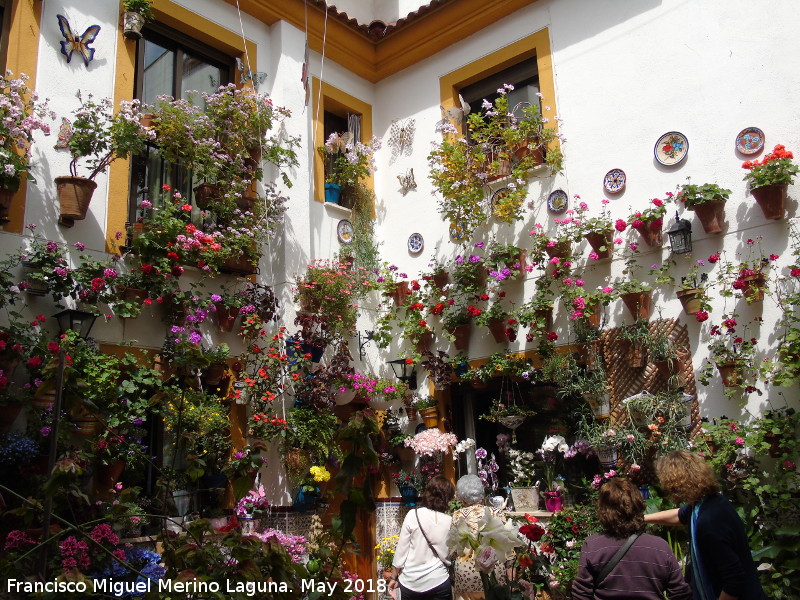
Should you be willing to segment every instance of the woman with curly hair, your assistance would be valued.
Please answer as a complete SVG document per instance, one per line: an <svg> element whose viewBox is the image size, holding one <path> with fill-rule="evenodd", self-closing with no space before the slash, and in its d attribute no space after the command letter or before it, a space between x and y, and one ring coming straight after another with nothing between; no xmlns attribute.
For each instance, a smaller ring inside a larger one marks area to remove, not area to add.
<svg viewBox="0 0 800 600"><path fill-rule="evenodd" d="M581 552L579 571L573 582L572 593L573 600L639 599L646 600L662 600L665 596L671 600L691 600L691 590L685 581L679 565L667 542L661 538L643 533L645 503L639 489L628 480L616 478L606 482L600 489L598 500L598 518L603 528L603 533L591 535L584 543ZM615 566L609 572L606 567L629 539L633 540Z"/></svg>
<svg viewBox="0 0 800 600"><path fill-rule="evenodd" d="M393 561L393 571L388 587L390 591L400 587L402 600L450 600L452 596L448 570L449 565L447 539L452 519L447 513L448 505L454 494L454 485L443 476L438 475L429 480L421 499L423 507L409 511L403 522Z"/></svg>
<svg viewBox="0 0 800 600"><path fill-rule="evenodd" d="M702 457L684 450L671 452L657 461L656 469L662 489L673 502L683 505L679 508L645 515L645 522L664 525L684 525L689 528L691 565L690 578L694 600L766 600L751 554L743 523L732 505L721 493L714 474L709 465Z"/></svg>

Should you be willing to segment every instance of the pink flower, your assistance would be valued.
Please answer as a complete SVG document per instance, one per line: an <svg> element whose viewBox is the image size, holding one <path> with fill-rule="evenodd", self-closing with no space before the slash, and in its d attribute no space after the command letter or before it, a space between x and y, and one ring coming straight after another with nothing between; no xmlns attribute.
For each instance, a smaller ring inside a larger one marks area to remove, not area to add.
<svg viewBox="0 0 800 600"><path fill-rule="evenodd" d="M604 286L601 291L606 294L609 294L613 292L613 288L609 286Z"/></svg>
<svg viewBox="0 0 800 600"><path fill-rule="evenodd" d="M636 251L638 247L638 246L636 243L632 242L630 244L629 242L629 247L632 251Z"/></svg>
<svg viewBox="0 0 800 600"><path fill-rule="evenodd" d="M738 445L742 446L745 444L745 440L741 437L736 437L735 439L735 443Z"/></svg>
<svg viewBox="0 0 800 600"><path fill-rule="evenodd" d="M616 237L618 238L614 238L613 243L617 245L622 244L623 241L622 238Z"/></svg>
<svg viewBox="0 0 800 600"><path fill-rule="evenodd" d="M594 251L589 254L589 259L592 260L598 260L599 258L599 256L596 251L595 253Z"/></svg>

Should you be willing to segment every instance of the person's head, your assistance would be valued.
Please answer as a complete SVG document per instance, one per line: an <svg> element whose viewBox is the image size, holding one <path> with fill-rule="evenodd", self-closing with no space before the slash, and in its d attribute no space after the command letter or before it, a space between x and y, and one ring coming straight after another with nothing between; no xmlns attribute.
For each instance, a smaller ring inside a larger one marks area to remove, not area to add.
<svg viewBox="0 0 800 600"><path fill-rule="evenodd" d="M692 504L709 495L718 493L720 489L710 465L700 456L685 450L676 450L660 458L656 463L656 469L660 484L662 489L671 500L676 503L687 503Z"/></svg>
<svg viewBox="0 0 800 600"><path fill-rule="evenodd" d="M485 495L483 483L479 476L472 474L462 476L457 482L456 487L456 494L459 500L466 505L472 505L477 504L483 501Z"/></svg>
<svg viewBox="0 0 800 600"><path fill-rule="evenodd" d="M446 512L450 501L454 497L455 489L452 483L442 475L435 475L428 483L423 493L421 501L423 506L429 509L439 512Z"/></svg>
<svg viewBox="0 0 800 600"><path fill-rule="evenodd" d="M636 532L644 530L644 518L645 504L641 491L629 480L618 478L613 478L602 485L599 492L598 503L598 518L606 534L616 538L625 538Z"/></svg>

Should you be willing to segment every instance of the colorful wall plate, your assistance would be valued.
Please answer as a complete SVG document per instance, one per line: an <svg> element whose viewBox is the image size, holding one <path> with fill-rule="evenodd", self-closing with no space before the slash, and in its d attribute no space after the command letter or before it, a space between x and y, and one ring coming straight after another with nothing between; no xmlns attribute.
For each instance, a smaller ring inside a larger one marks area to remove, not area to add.
<svg viewBox="0 0 800 600"><path fill-rule="evenodd" d="M413 233L409 236L407 244L409 252L413 254L417 254L423 250L424 246L424 239L422 235L418 233Z"/></svg>
<svg viewBox="0 0 800 600"><path fill-rule="evenodd" d="M450 241L454 243L458 243L463 240L464 234L464 226L460 223L451 223L449 229L449 233Z"/></svg>
<svg viewBox="0 0 800 600"><path fill-rule="evenodd" d="M497 210L498 204L510 191L508 187L500 188L492 194L491 201L492 214L497 216Z"/></svg>
<svg viewBox="0 0 800 600"><path fill-rule="evenodd" d="M688 139L683 134L673 131L662 135L655 144L654 153L656 160L661 164L665 166L672 166L678 164L685 159L688 153L689 147Z"/></svg>
<svg viewBox="0 0 800 600"><path fill-rule="evenodd" d="M605 174L603 182L604 188L610 193L615 194L621 192L624 188L626 184L626 176L624 171L620 169L612 169Z"/></svg>
<svg viewBox="0 0 800 600"><path fill-rule="evenodd" d="M565 212L568 206L569 201L567 193L564 190L558 189L549 194L547 201L547 207L550 213L555 214L561 214Z"/></svg>
<svg viewBox="0 0 800 600"><path fill-rule="evenodd" d="M352 244L353 240L353 226L351 222L347 219L343 219L338 222L337 228L337 235L340 242L344 244Z"/></svg>
<svg viewBox="0 0 800 600"><path fill-rule="evenodd" d="M736 139L736 148L741 154L748 155L756 154L763 149L765 142L765 137L764 133L760 128L754 127L748 127L739 132Z"/></svg>

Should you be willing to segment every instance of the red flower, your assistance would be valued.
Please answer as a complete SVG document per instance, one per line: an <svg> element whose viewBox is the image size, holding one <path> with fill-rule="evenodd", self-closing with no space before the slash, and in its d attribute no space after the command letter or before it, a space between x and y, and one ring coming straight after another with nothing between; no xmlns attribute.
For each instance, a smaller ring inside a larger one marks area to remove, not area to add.
<svg viewBox="0 0 800 600"><path fill-rule="evenodd" d="M663 201L657 198L655 199L653 199L652 202L655 206L660 207L664 205Z"/></svg>
<svg viewBox="0 0 800 600"><path fill-rule="evenodd" d="M615 229L619 232L623 232L626 230L627 226L626 222L622 219L617 219L615 223Z"/></svg>
<svg viewBox="0 0 800 600"><path fill-rule="evenodd" d="M412 280L410 285L412 290L417 291L419 290L421 286L417 280Z"/></svg>
<svg viewBox="0 0 800 600"><path fill-rule="evenodd" d="M183 204L181 207L182 210L189 212L192 210L192 206L189 204Z"/></svg>
<svg viewBox="0 0 800 600"><path fill-rule="evenodd" d="M775 254L770 254L769 259L770 261L774 261L778 259L779 257L779 255Z"/></svg>
<svg viewBox="0 0 800 600"><path fill-rule="evenodd" d="M37 356L33 356L35 357L31 357L28 361L27 364L29 368L37 368L41 367L42 363L43 362L41 358Z"/></svg>
<svg viewBox="0 0 800 600"><path fill-rule="evenodd" d="M60 347L58 343L56 342L49 342L48 345L48 351L49 351L53 354L57 354L59 351Z"/></svg>
<svg viewBox="0 0 800 600"><path fill-rule="evenodd" d="M98 277L92 279L91 285L92 291L97 292L101 291L105 287L106 281L102 278Z"/></svg>
<svg viewBox="0 0 800 600"><path fill-rule="evenodd" d="M414 363L413 359L409 358L406 358L405 360L405 364L408 365L413 365Z"/></svg>
<svg viewBox="0 0 800 600"><path fill-rule="evenodd" d="M701 322L706 321L709 317L709 313L706 311L698 311L695 315L696 320L697 322Z"/></svg>
<svg viewBox="0 0 800 600"><path fill-rule="evenodd" d="M527 555L521 555L518 560L520 568L525 568L529 567L533 564L533 560Z"/></svg>
<svg viewBox="0 0 800 600"><path fill-rule="evenodd" d="M179 260L179 256L177 253L173 252L169 252L168 254L167 252L167 258L170 260L175 261Z"/></svg>
<svg viewBox="0 0 800 600"><path fill-rule="evenodd" d="M419 320L418 324L419 324L420 327L427 327L427 322L424 320Z"/></svg>
<svg viewBox="0 0 800 600"><path fill-rule="evenodd" d="M550 332L547 337L548 341L553 342L557 340L558 338L558 334L554 332Z"/></svg>
<svg viewBox="0 0 800 600"><path fill-rule="evenodd" d="M165 191L170 191L171 189L171 187L169 185L165 184L163 185L162 186L162 190Z"/></svg>
<svg viewBox="0 0 800 600"><path fill-rule="evenodd" d="M644 222L640 219L636 219L632 221L631 226L635 229L640 229L644 226Z"/></svg>
<svg viewBox="0 0 800 600"><path fill-rule="evenodd" d="M182 275L184 271L183 267L179 265L174 265L171 270L172 275L176 277L178 277Z"/></svg>
<svg viewBox="0 0 800 600"><path fill-rule="evenodd" d="M506 296L506 292L505 291L501 291L498 293L498 297L502 298Z"/></svg>
<svg viewBox="0 0 800 600"><path fill-rule="evenodd" d="M539 525L533 524L526 524L519 528L520 534L521 532L525 537L531 541L536 542L540 540L545 533L545 529Z"/></svg>
<svg viewBox="0 0 800 600"><path fill-rule="evenodd" d="M792 268L790 274L795 277L800 277L800 268L794 267L796 268Z"/></svg>
<svg viewBox="0 0 800 600"><path fill-rule="evenodd" d="M488 294L484 293L480 295L480 299L483 301L485 301L489 299L489 298Z"/></svg>
<svg viewBox="0 0 800 600"><path fill-rule="evenodd" d="M440 302L440 303L436 304L434 308L431 310L431 314L436 315L438 315L442 313L444 309L444 304Z"/></svg>
<svg viewBox="0 0 800 600"><path fill-rule="evenodd" d="M720 259L720 255L718 252L713 254L708 257L708 262L713 263L711 264L717 263Z"/></svg>
<svg viewBox="0 0 800 600"><path fill-rule="evenodd" d="M148 298L147 298L142 302L146 305L152 305L152 299Z"/></svg>

